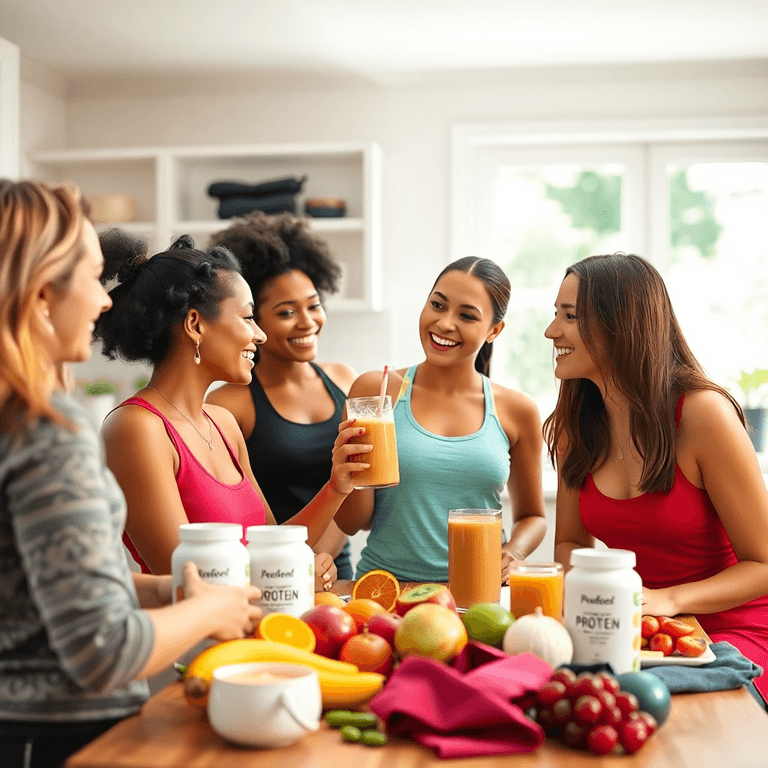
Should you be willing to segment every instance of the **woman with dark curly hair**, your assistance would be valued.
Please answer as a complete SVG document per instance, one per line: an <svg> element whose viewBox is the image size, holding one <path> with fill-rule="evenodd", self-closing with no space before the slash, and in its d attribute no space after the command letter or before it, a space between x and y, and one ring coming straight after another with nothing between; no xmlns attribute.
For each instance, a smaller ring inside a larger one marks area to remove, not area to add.
<svg viewBox="0 0 768 768"><path fill-rule="evenodd" d="M249 388L230 383L210 393L206 401L223 406L233 414L246 440L254 474L279 524L286 521L307 504L327 480L331 469L331 451L343 413L346 394L356 374L349 366L339 363L315 363L318 337L326 320L321 297L337 290L340 272L324 241L314 235L304 221L288 214L269 216L257 211L212 236L211 243L228 248L240 260L245 278L254 294L256 320L268 338L258 349ZM332 522L314 550L334 554L339 579L353 579L353 575L347 538Z"/></svg>
<svg viewBox="0 0 768 768"><path fill-rule="evenodd" d="M205 393L214 381L224 381L243 386L250 382L258 345L265 343L265 335L255 322L252 294L233 255L222 246L197 251L188 235L178 238L169 250L147 259L145 246L116 229L102 237L102 246L108 265L105 278L117 273L120 283L110 293L113 305L101 318L95 331L108 357L149 363L154 367L148 385L112 412L103 424L107 461L124 490L128 502L127 545L144 572L170 573L171 554L178 543L178 525L189 522L236 522L244 526L275 523L274 516L251 469L248 453L240 428L230 412L216 404L203 407ZM326 481L310 501L290 518L290 523L307 526L309 546L315 546L353 486L352 475L367 465L346 462L356 448L345 443L358 432L347 420L338 427ZM331 585L336 572L330 554L316 555L316 590ZM299 473L293 466L286 471Z"/></svg>

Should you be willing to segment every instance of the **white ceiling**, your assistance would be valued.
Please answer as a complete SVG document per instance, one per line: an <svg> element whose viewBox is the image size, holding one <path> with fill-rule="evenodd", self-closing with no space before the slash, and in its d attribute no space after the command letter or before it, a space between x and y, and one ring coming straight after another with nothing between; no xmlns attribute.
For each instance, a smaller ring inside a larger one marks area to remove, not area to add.
<svg viewBox="0 0 768 768"><path fill-rule="evenodd" d="M480 83L485 74L528 67L760 59L768 59L768 0L437 0L121 0L0 0L0 35L19 46L24 57L55 72L77 90L112 83L194 80L227 83L248 79L261 85L344 84L386 85L446 81L460 73L472 73Z"/></svg>

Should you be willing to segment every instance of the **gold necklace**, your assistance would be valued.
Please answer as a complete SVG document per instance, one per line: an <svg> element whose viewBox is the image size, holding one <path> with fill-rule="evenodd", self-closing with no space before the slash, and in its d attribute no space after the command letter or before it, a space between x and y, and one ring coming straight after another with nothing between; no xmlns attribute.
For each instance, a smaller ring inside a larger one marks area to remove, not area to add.
<svg viewBox="0 0 768 768"><path fill-rule="evenodd" d="M208 422L210 434L208 439L201 433L190 419L165 395L151 385L146 385L146 387L154 391L163 397L181 416L187 420L200 437L206 442L210 450L213 450L212 433L212 426L210 418L203 410L202 412Z"/></svg>

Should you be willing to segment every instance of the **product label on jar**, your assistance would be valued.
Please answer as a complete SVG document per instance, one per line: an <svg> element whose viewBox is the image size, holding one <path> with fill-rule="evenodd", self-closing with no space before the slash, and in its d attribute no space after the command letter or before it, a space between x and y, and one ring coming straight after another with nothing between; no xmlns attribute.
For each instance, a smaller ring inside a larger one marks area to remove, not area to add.
<svg viewBox="0 0 768 768"><path fill-rule="evenodd" d="M262 591L262 597L258 602L264 613L279 612L299 616L314 606L314 562L304 566L285 567L263 566L254 566L252 574L251 583L259 587Z"/></svg>
<svg viewBox="0 0 768 768"><path fill-rule="evenodd" d="M610 663L617 674L639 670L640 631L642 592L634 592L629 595L622 595L580 591L568 597L565 624L571 635L574 647L573 663L584 664Z"/></svg>

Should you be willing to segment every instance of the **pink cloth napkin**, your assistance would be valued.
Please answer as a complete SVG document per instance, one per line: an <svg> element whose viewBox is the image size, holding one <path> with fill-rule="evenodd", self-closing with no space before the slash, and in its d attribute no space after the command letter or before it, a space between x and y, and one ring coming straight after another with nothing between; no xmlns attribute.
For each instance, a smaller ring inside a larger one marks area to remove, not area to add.
<svg viewBox="0 0 768 768"><path fill-rule="evenodd" d="M432 750L441 758L449 758L528 753L538 749L544 738L543 730L523 713L535 699L535 691L551 678L553 670L548 664L529 653L512 656L484 644L471 641L450 666L439 661L413 656L406 658L390 677L384 688L370 703L370 708L386 722L387 731L396 736L409 737Z"/></svg>

